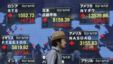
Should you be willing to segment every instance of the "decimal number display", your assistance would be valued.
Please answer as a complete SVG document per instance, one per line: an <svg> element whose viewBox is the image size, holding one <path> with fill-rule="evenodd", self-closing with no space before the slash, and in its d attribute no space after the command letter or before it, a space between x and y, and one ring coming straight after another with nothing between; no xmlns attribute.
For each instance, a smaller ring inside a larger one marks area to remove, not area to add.
<svg viewBox="0 0 113 64"><path fill-rule="evenodd" d="M53 22L69 22L70 20L70 18L52 18L53 20Z"/></svg>
<svg viewBox="0 0 113 64"><path fill-rule="evenodd" d="M80 45L82 46L83 45L97 45L98 41L80 41Z"/></svg>
<svg viewBox="0 0 113 64"><path fill-rule="evenodd" d="M35 16L35 14L33 13L18 13L18 17L21 18L34 18Z"/></svg>

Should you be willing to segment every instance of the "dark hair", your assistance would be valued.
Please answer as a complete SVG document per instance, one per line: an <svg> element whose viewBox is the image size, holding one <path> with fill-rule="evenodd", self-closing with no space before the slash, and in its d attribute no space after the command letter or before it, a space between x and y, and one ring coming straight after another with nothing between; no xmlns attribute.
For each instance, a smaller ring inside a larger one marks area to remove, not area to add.
<svg viewBox="0 0 113 64"><path fill-rule="evenodd" d="M53 40L52 42L52 46L55 46L55 48L58 44L58 42L61 43L61 39L56 39L58 40Z"/></svg>

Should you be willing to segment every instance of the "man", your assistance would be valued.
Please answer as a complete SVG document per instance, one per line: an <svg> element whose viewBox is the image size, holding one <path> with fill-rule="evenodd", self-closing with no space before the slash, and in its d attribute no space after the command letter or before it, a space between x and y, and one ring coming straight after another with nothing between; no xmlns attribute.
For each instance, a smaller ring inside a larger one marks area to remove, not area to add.
<svg viewBox="0 0 113 64"><path fill-rule="evenodd" d="M47 64L62 64L62 58L61 51L64 47L65 49L66 44L65 35L63 31L57 31L53 33L52 36L51 40L52 44L51 42L52 46L52 48L49 53L48 53L46 57L47 61Z"/></svg>

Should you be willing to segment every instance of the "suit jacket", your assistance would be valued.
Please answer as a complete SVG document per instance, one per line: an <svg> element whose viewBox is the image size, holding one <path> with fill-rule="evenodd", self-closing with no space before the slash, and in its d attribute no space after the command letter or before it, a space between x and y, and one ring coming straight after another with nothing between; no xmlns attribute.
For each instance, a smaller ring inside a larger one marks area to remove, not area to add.
<svg viewBox="0 0 113 64"><path fill-rule="evenodd" d="M56 47L52 47L52 48L48 54L46 56L47 64L62 64L62 57L60 49Z"/></svg>

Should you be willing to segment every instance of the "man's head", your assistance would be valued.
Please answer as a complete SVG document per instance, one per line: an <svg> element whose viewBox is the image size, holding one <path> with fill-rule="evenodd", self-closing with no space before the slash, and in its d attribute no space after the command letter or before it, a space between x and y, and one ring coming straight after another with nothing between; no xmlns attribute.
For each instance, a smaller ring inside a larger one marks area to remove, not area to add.
<svg viewBox="0 0 113 64"><path fill-rule="evenodd" d="M53 33L52 36L52 40L51 38L52 44L52 46L56 46L55 47L59 46L61 48L65 48L66 44L65 33L62 31L57 31Z"/></svg>

